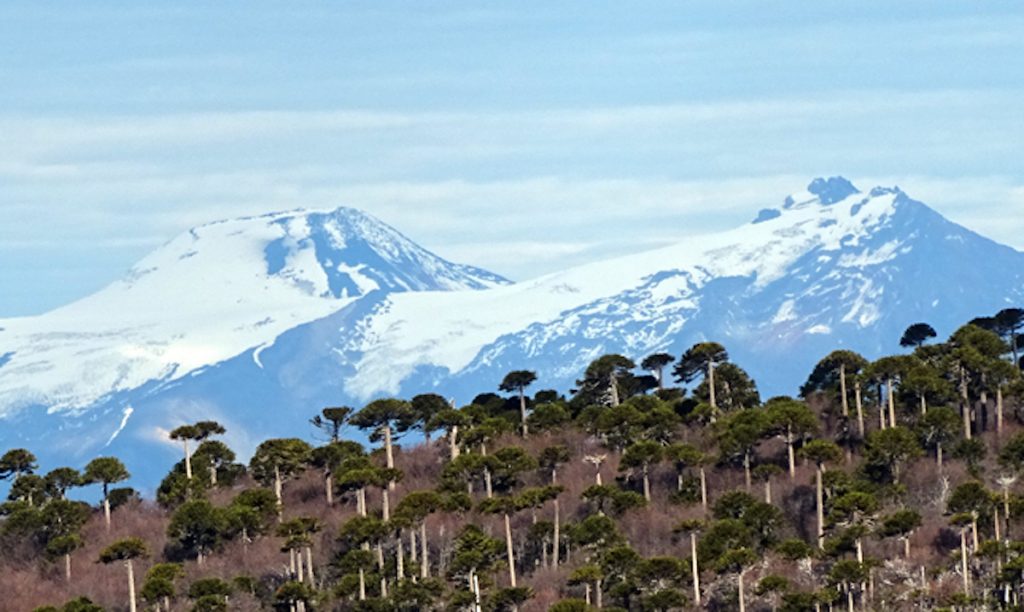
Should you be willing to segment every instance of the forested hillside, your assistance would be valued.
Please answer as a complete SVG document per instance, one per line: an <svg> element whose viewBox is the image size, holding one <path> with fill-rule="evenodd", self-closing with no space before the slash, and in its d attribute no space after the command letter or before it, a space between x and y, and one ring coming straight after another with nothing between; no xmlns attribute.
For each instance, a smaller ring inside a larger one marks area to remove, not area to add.
<svg viewBox="0 0 1024 612"><path fill-rule="evenodd" d="M943 343L925 322L909 326L900 341L906 352L872 361L845 349L824 355L793 397L761 397L754 378L716 342L699 343L681 355L601 356L588 365L572 391L536 390L534 372L515 370L461 408L434 394L376 400L361 408L310 406L310 439L266 439L245 466L223 441L224 428L213 420L184 425L169 433L183 453L150 500L130 489L133 466L102 456L80 469L39 465L31 449L10 449L0 457L0 477L10 482L8 500L0 508L0 609L7 610L480 610L829 610L1018 609L1024 589L1024 464L1024 309L1008 309L964 324ZM86 485L103 497L98 507L74 500Z"/></svg>

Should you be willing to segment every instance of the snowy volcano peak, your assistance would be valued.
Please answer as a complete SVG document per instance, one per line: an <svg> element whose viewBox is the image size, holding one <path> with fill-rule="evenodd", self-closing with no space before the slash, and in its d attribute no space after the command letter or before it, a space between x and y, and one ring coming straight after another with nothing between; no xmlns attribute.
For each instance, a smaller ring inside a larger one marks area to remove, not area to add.
<svg viewBox="0 0 1024 612"><path fill-rule="evenodd" d="M166 383L249 350L270 346L282 332L330 315L371 293L474 290L510 284L508 280L484 270L449 262L425 250L383 222L350 207L327 211L292 211L218 221L194 227L147 255L122 278L94 294L43 315L2 321L0 339L5 362L0 370L0 416L21 406L40 404L51 410L78 409L110 395L152 383Z"/></svg>
<svg viewBox="0 0 1024 612"><path fill-rule="evenodd" d="M167 250L180 262L201 254L205 251L221 251L222 245L231 245L253 255L253 247L260 249L260 257L244 258L252 264L258 263L270 281L283 283L313 297L343 299L361 296L375 290L398 291L481 289L509 283L506 279L481 269L449 262L420 247L389 225L354 208L340 207L329 211L299 210L213 222L192 229L147 258L134 268L127 282L134 282L134 277L153 270L154 259L166 261ZM206 261L206 268L230 267L223 258L219 263Z"/></svg>

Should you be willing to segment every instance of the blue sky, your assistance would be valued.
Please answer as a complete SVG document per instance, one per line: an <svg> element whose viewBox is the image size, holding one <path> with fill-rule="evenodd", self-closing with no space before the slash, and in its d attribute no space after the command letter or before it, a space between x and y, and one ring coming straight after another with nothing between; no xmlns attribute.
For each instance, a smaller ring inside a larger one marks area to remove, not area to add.
<svg viewBox="0 0 1024 612"><path fill-rule="evenodd" d="M690 234L741 224L818 175L844 174L861 187L895 183L958 222L1024 249L1024 124L1019 118L1024 92L1024 6L1017 2L699 2L375 2L9 2L0 9L0 317L39 313L81 296L120 276L136 259L189 226L228 216L299 207L355 206L375 214L438 254L521 279L579 263L681 240Z"/></svg>

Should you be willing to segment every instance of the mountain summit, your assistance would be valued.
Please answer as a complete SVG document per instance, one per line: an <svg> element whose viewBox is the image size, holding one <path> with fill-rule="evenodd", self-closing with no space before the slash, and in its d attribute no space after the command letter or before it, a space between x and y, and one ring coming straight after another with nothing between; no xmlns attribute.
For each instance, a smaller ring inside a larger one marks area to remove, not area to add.
<svg viewBox="0 0 1024 612"><path fill-rule="evenodd" d="M137 263L124 277L95 294L41 316L0 321L0 353L7 356L0 372L0 417L32 404L52 410L84 410L111 395L156 383L165 383L235 356L249 348L266 345L287 330L335 312L369 294L414 291L478 290L509 284L507 279L478 268L451 263L421 248L392 227L352 207L328 211L290 211L209 223L184 232Z"/></svg>
<svg viewBox="0 0 1024 612"><path fill-rule="evenodd" d="M495 389L507 371L535 369L541 386L568 390L590 361L603 353L620 353L635 359L660 350L678 355L698 340L713 339L726 345L733 359L755 376L764 394L794 393L819 357L841 346L875 357L898 351L898 338L908 323L927 321L944 334L966 319L1024 302L1024 255L953 223L897 188L877 187L863 193L843 177L821 178L734 230L691 238L670 247L590 264L513 285L483 270L452 264L424 251L389 227L355 210L282 213L205 225L182 235L141 261L126 278L85 299L42 316L0 322L0 411L11 423L0 436L0 446L39 446L38 440L59 429L69 445L51 444L51 452L69 462L84 460L112 446L123 456L152 454L176 423L214 417L228 426L230 443L246 453L255 439L308 434L306 419L325 405L359 404L378 396L437 392L463 403L482 390Z"/></svg>

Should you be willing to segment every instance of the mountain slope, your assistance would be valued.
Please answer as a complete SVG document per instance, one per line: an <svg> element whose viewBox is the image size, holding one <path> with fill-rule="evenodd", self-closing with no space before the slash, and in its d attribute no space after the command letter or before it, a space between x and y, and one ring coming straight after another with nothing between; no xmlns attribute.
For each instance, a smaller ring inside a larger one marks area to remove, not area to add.
<svg viewBox="0 0 1024 612"><path fill-rule="evenodd" d="M200 266L175 276L182 284L159 294L186 314L165 317L149 300L132 305L126 280L82 302L31 320L0 323L0 355L11 352L3 334L23 340L0 368L0 410L14 420L0 447L21 439L27 444L55 429L73 433L74 444L53 454L87 455L107 448L144 461L172 425L197 418L216 418L229 426L229 441L244 454L261 438L309 434L306 419L323 405L360 404L376 396L437 391L464 403L478 392L495 389L507 370L527 368L539 372L537 386L569 390L590 359L614 351L638 359L657 350L678 354L697 341L712 338L725 344L734 358L756 377L765 395L792 394L821 355L843 346L873 357L898 351L897 339L907 324L924 319L946 334L966 319L1024 302L1024 255L956 225L896 188L876 188L864 194L843 178L817 179L778 208L763 209L751 224L660 249L583 266L514 285L487 273L428 259L412 246L390 249L392 235L367 242L373 247L337 251L337 244L355 245L356 239L338 240L311 218L269 216L217 226L218 246ZM148 258L135 270L155 270L129 282L166 284L167 266L186 266L187 235ZM73 312L84 303L89 313L139 308L118 325L99 326ZM52 364L55 355L91 360L88 365ZM78 413L40 414L52 408L74 408ZM142 360L124 346L149 348ZM349 219L360 214L347 210L331 214ZM212 346L206 353L191 346Z"/></svg>

